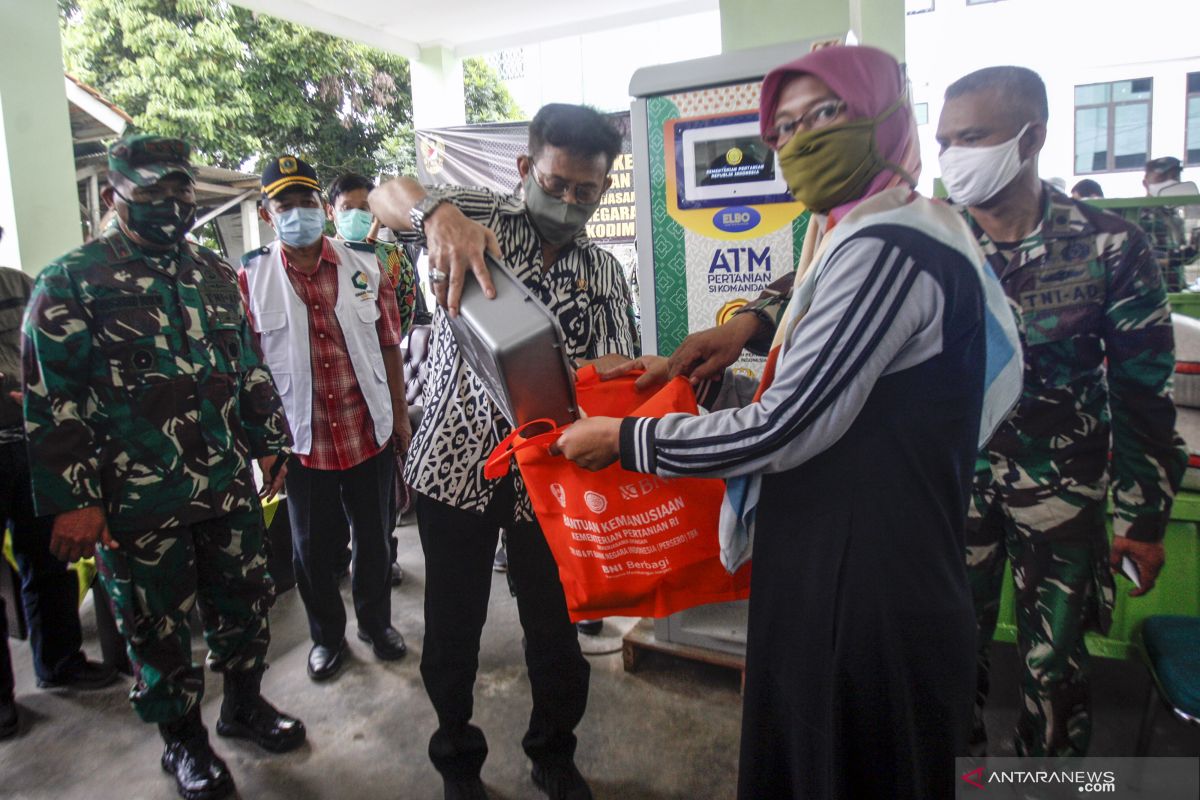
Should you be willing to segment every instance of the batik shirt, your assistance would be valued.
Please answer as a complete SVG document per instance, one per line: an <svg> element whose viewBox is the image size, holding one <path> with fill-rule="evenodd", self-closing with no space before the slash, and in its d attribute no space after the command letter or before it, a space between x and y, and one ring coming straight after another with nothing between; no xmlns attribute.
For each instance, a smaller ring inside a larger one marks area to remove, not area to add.
<svg viewBox="0 0 1200 800"><path fill-rule="evenodd" d="M439 192L468 216L490 228L495 233L504 260L522 282L555 314L564 333L566 357L575 360L596 358L611 353L633 357L632 303L623 270L615 257L593 244L582 231L554 264L544 267L541 242L519 197L470 188L441 188ZM487 394L481 381L460 356L443 308L436 309L422 421L414 435L405 472L406 483L431 498L461 509L482 513L497 484L482 477L484 460L512 429ZM533 520L530 502L517 476L517 520Z"/></svg>
<svg viewBox="0 0 1200 800"><path fill-rule="evenodd" d="M166 256L149 258L118 230L109 230L100 238L73 250L43 270L36 281L25 322L23 351L25 416L36 510L39 515L57 514L91 506L103 506L113 531L173 528L258 506L249 459L280 453L290 446L290 435L271 377L254 348L233 269L208 250L185 245Z"/></svg>

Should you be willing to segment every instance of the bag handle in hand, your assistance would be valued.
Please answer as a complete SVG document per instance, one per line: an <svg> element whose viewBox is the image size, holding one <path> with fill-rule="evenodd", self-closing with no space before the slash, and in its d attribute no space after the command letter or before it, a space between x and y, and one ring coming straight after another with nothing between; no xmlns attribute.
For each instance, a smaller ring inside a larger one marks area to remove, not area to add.
<svg viewBox="0 0 1200 800"><path fill-rule="evenodd" d="M552 419L543 418L528 422L518 427L502 440L492 452L485 463L483 472L485 478L492 480L505 476L509 471L511 458L519 451L534 446L548 446L559 438L567 426L557 427ZM524 431L535 425L547 425L551 427L550 431L517 441Z"/></svg>

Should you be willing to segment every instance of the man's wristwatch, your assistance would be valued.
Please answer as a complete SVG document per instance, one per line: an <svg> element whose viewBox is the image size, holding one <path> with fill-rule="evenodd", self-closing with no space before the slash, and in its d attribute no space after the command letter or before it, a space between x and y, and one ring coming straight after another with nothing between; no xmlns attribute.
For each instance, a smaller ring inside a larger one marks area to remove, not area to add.
<svg viewBox="0 0 1200 800"><path fill-rule="evenodd" d="M424 238L426 234L424 223L433 211L447 199L434 191L428 191L425 196L410 209L410 223L413 230Z"/></svg>

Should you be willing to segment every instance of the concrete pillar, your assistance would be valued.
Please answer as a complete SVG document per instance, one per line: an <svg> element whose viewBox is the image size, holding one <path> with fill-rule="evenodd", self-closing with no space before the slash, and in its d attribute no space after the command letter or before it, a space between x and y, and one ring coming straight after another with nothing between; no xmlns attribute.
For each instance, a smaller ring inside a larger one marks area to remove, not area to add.
<svg viewBox="0 0 1200 800"><path fill-rule="evenodd" d="M0 49L0 224L5 229L0 245L0 265L16 267L34 275L53 259L82 242L82 234L67 102L65 91L57 4L46 0L0 0L0 30L4 30L4 45Z"/></svg>
<svg viewBox="0 0 1200 800"><path fill-rule="evenodd" d="M414 127L418 129L459 125L465 124L465 99L462 60L450 49L440 46L421 48L420 57L410 61L412 88Z"/></svg>
<svg viewBox="0 0 1200 800"><path fill-rule="evenodd" d="M904 0L720 0L723 51L741 50L827 35L837 35L852 32L855 41L884 49L903 62L905 55Z"/></svg>

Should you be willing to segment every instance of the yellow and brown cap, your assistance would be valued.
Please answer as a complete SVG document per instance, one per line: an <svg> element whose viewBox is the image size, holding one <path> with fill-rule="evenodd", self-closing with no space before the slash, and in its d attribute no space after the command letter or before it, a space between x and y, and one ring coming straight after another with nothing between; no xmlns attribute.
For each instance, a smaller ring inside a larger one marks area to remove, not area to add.
<svg viewBox="0 0 1200 800"><path fill-rule="evenodd" d="M262 192L267 198L273 198L287 189L298 187L317 191L321 191L316 172L310 165L296 156L283 155L272 159L263 171L261 180Z"/></svg>

